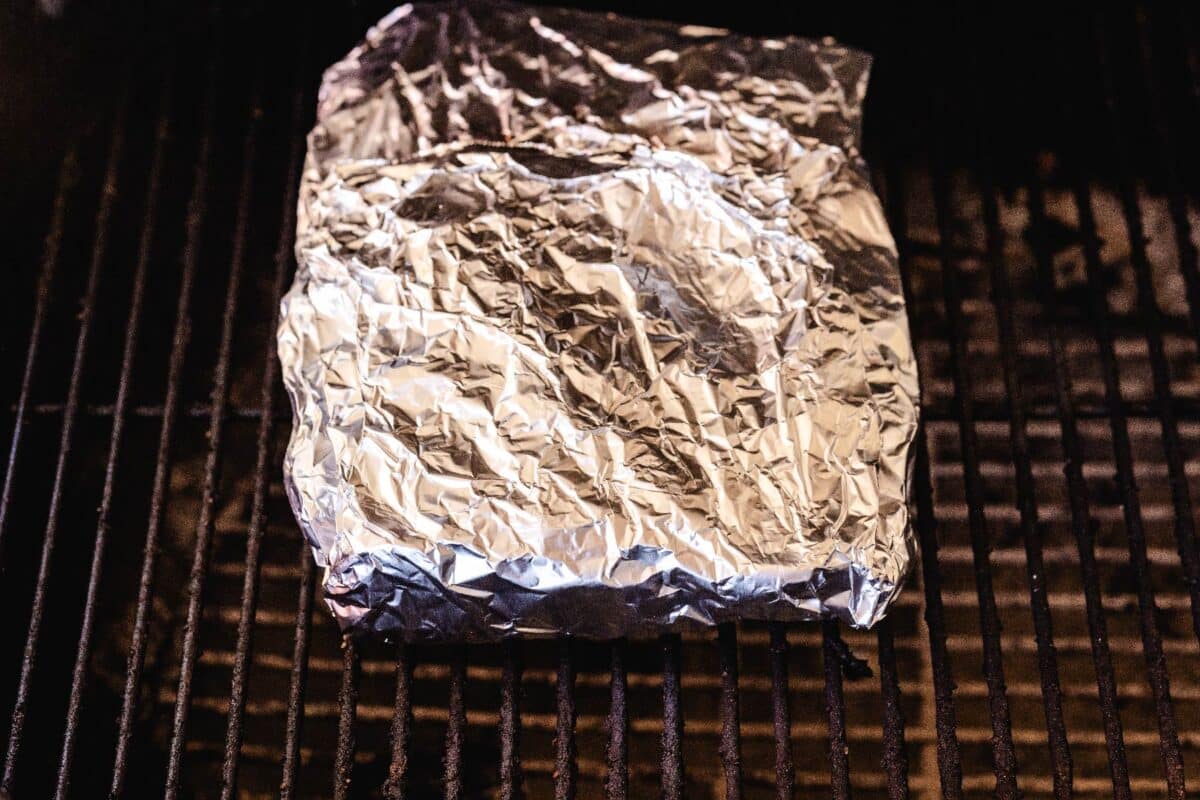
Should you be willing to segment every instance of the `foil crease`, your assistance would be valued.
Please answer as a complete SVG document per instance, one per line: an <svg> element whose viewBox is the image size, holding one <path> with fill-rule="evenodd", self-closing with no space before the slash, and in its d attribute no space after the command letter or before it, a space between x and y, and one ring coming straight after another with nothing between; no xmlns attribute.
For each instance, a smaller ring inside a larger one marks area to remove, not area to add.
<svg viewBox="0 0 1200 800"><path fill-rule="evenodd" d="M402 6L369 30L364 41L325 73L299 198L295 282L283 300L277 347L295 419L284 465L288 497L323 575L324 598L343 629L409 639L495 639L515 635L641 636L740 618L791 620L835 616L862 628L879 620L901 587L917 550L907 520L908 452L918 424L918 386L893 242L858 149L869 56L831 42L753 38L723 31L563 10L468 4Z"/></svg>

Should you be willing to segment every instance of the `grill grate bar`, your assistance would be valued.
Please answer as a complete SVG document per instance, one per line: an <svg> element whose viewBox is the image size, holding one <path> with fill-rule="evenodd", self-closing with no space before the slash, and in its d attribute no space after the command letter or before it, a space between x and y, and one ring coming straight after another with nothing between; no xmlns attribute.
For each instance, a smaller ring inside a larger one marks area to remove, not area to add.
<svg viewBox="0 0 1200 800"><path fill-rule="evenodd" d="M71 686L55 794L57 800L65 799L69 786L71 769L96 617L98 592L110 523L118 457L120 453L132 381L133 367L139 336L147 275L158 216L157 204L161 188L172 100L173 62L166 71L161 85L154 148L145 194L144 220L138 246L117 394L114 404L104 483L98 512L95 541Z"/></svg>
<svg viewBox="0 0 1200 800"><path fill-rule="evenodd" d="M4 555L4 538L11 506L17 466L28 415L33 410L30 401L47 308L58 269L69 196L78 180L79 165L76 145L72 145L67 151L61 163L49 228L44 241L42 261L36 291L36 297L14 422L3 485L0 489L0 566Z"/></svg>
<svg viewBox="0 0 1200 800"><path fill-rule="evenodd" d="M610 649L610 710L606 722L607 730L605 794L609 800L625 800L628 792L628 743L629 721L626 692L627 688L626 658L627 644L623 639L613 643Z"/></svg>
<svg viewBox="0 0 1200 800"><path fill-rule="evenodd" d="M1141 214L1140 193L1129 164L1118 115L1116 92L1103 31L1097 21L1095 33L1105 108L1115 160L1119 170L1118 192L1129 240L1136 287L1137 304L1143 324L1168 471L1174 514L1174 531L1191 601L1193 631L1200 642L1200 555L1197 550L1193 509L1176 418L1168 400L1172 393L1170 375L1163 340L1163 319L1155 294L1151 267L1146 250L1146 234ZM1189 254L1194 262L1195 251L1191 246L1186 208L1176 210L1175 204L1180 201L1177 197L1168 201L1177 239L1185 241L1188 245L1179 251L1178 262L1185 281L1191 282L1196 264L1187 264ZM1182 227L1178 224L1177 212L1183 214ZM1173 165L1168 163L1166 171L1173 174ZM1159 150L1170 145L1168 140Z"/></svg>
<svg viewBox="0 0 1200 800"><path fill-rule="evenodd" d="M947 633L941 591L941 576L938 561L937 521L934 512L929 449L925 428L920 426L913 443L915 455L913 489L917 510L913 526L919 540L924 601L924 616L929 639L929 651L935 699L936 758L944 800L960 800L963 796L963 778L960 749L956 733L957 726L952 668L946 644ZM911 252L907 235L907 216L899 173L892 168L892 179L886 180L887 214L900 257L902 286L909 318L910 337L915 351L920 341L915 318L916 308L911 282Z"/></svg>
<svg viewBox="0 0 1200 800"><path fill-rule="evenodd" d="M1138 599L1140 626L1148 679L1159 723L1160 745L1169 798L1184 798L1183 768L1166 666L1146 551L1145 533L1137 483L1133 470L1133 459L1127 421L1123 414L1115 410L1110 419L1113 449L1117 470L1117 482L1122 498L1128 544ZM1107 397L1114 398L1120 394L1119 374L1113 350L1108 310L1101 279L1100 241L1091 205L1090 190L1082 178L1077 178L1074 190L1075 202L1082 232L1085 261L1087 295Z"/></svg>
<svg viewBox="0 0 1200 800"><path fill-rule="evenodd" d="M1058 664L1054 643L1035 484L1031 466L1032 458L1027 435L1023 393L1016 352L1017 337L1012 309L1013 299L1004 261L1004 244L994 186L991 181L990 166L985 159L980 171L982 203L987 242L987 260L991 281L991 294L999 333L1002 368L1010 409L1009 440L1015 474L1021 536L1023 541L1037 653L1037 660L1053 775L1054 795L1061 800L1072 795L1072 762L1064 716Z"/></svg>
<svg viewBox="0 0 1200 800"><path fill-rule="evenodd" d="M405 796L407 775L409 767L408 749L411 737L413 724L412 705L413 660L406 645L402 642L397 645L395 706L390 733L392 749L388 778L383 791L384 796L392 800L399 800Z"/></svg>
<svg viewBox="0 0 1200 800"><path fill-rule="evenodd" d="M300 580L294 626L295 630L286 718L286 729L280 788L280 800L292 800L296 791L296 781L301 755L300 746L304 717L304 699L307 680L310 632L315 575L315 563L306 541L299 547L299 558Z"/></svg>
<svg viewBox="0 0 1200 800"><path fill-rule="evenodd" d="M1133 457L1125 419L1113 414L1113 444L1118 463L1118 480L1124 497L1132 559L1138 583L1139 605L1143 622L1142 631L1149 678L1158 714L1160 740L1168 795L1173 798L1185 798L1184 770L1173 706L1170 696L1169 678L1159 632L1148 564L1145 555L1145 541L1138 488L1132 472ZM1115 121L1115 94L1108 68L1107 47L1100 23L1093 22L1093 36L1100 68L1103 104L1109 119L1110 133L1122 173L1119 191L1136 275L1138 302L1148 327L1157 321L1157 304L1152 302L1153 310L1146 306L1142 276L1146 265L1143 237L1136 193L1127 176L1128 166L1122 159L1119 128ZM1120 396L1120 379L1114 356L1110 357L1112 336L1108 321L1109 312L1103 284L1099 237L1092 207L1091 189L1081 175L1076 177L1076 205L1084 232L1088 296L1100 341L1100 352L1107 393L1114 397ZM1154 344L1158 342L1161 357L1161 337L1147 329L1147 343L1151 350L1152 371L1156 394L1160 394L1162 358L1156 358ZM1167 437L1175 426L1163 420L1163 431L1173 498L1177 501L1175 470L1170 465L1172 454L1179 455Z"/></svg>
<svg viewBox="0 0 1200 800"><path fill-rule="evenodd" d="M738 652L737 629L733 623L724 623L718 629L718 644L720 667L720 710L721 736L719 750L725 784L725 800L741 800L741 781L742 777L740 741Z"/></svg>
<svg viewBox="0 0 1200 800"><path fill-rule="evenodd" d="M500 727L501 747L500 777L501 783L501 800L517 800L522 794L522 773L519 748L521 728L520 699L522 672L522 644L516 640L507 640L503 646L504 650L501 683Z"/></svg>
<svg viewBox="0 0 1200 800"><path fill-rule="evenodd" d="M896 660L893 624L890 616L879 623L876 631L880 674L880 689L883 711L883 766L886 777L889 800L907 800L909 794L908 777L908 762L904 744L904 720L900 705L900 692Z"/></svg>
<svg viewBox="0 0 1200 800"><path fill-rule="evenodd" d="M1028 201L1036 273L1045 309L1048 343L1050 347L1061 421L1060 425L1064 455L1064 471L1068 485L1072 532L1076 542L1086 610L1091 650L1095 672L1115 800L1129 800L1131 792L1116 682L1095 554L1095 538L1090 522L1088 490L1082 471L1083 460L1075 418L1069 377L1061 344L1062 338L1053 275L1053 262L1044 238L1046 218L1040 181L1036 173L1030 177Z"/></svg>
<svg viewBox="0 0 1200 800"><path fill-rule="evenodd" d="M357 643L350 636L343 639L343 667L338 699L338 734L334 764L334 800L348 800L352 786L355 746L355 725L359 687L360 667L360 656Z"/></svg>
<svg viewBox="0 0 1200 800"><path fill-rule="evenodd" d="M684 764L682 747L684 730L684 722L680 703L681 641L680 636L671 634L660 637L663 659L663 710L661 744L661 779L663 800L682 800L684 793Z"/></svg>
<svg viewBox="0 0 1200 800"><path fill-rule="evenodd" d="M851 790L845 718L845 704L842 685L841 644L838 623L834 620L824 620L822 624L823 634L823 657L825 684L825 701L829 733L831 797L835 800L850 800Z"/></svg>
<svg viewBox="0 0 1200 800"><path fill-rule="evenodd" d="M106 260L110 225L117 189L120 161L123 152L130 87L126 81L116 113L95 225L95 230L86 286L79 316L79 324L67 393L66 408L62 419L58 451L39 563L6 752L0 791L12 792L33 675L36 668L39 639L45 611L50 565L56 545L66 472L74 441L74 426L80 401L84 372L95 314L95 307Z"/></svg>
<svg viewBox="0 0 1200 800"><path fill-rule="evenodd" d="M267 525L265 506L271 480L273 417L271 411L275 400L278 362L271 348L267 348L262 369L261 414L257 433L254 484L247 537L242 599L231 682L225 745L222 768L222 800L231 800L236 790L239 755L242 742L247 673L251 652L261 564L260 559L262 539ZM270 330L275 330L278 318L278 300L285 290L295 218L299 174L304 152L303 113L306 103L300 68L305 59L303 55L298 59L294 80L291 121L288 129L291 142L288 158L279 238L274 258L275 273L271 292L272 306ZM300 46L301 54L308 48Z"/></svg>
<svg viewBox="0 0 1200 800"><path fill-rule="evenodd" d="M108 251L109 224L112 219L122 151L125 147L125 127L129 88L126 84L116 113L101 193L100 208L96 213L96 227L88 270L88 280L79 314L79 326L71 369L71 376L59 439L59 452L54 467L54 484L50 491L50 503L42 543L42 550L30 613L29 630L25 637L25 647L17 685L17 698L13 705L12 718L4 766L4 777L0 778L0 792L12 792L32 680L37 664L37 646L46 609L46 590L58 529L67 464L70 460L79 401L92 326L96 316L96 300Z"/></svg>
<svg viewBox="0 0 1200 800"><path fill-rule="evenodd" d="M245 255L249 218L255 178L254 168L258 135L260 127L263 79L261 63L257 69L247 116L249 120L243 144L242 169L230 271L228 279L217 364L214 373L212 395L213 412L207 436L209 446L204 469L203 491L187 591L188 600L164 796L174 800L178 795L194 671L198 652L198 640L203 603L203 589L206 582L220 474L225 416L224 412L229 392L229 376ZM269 430L270 418L269 413L260 420Z"/></svg>
<svg viewBox="0 0 1200 800"><path fill-rule="evenodd" d="M965 344L967 333L962 315L958 268L949 250L953 222L948 178L940 167L934 167L933 192L939 239L943 246L941 266L945 313L950 329L950 365L954 380L954 404L960 420L959 437L966 497L983 654L983 669L989 688L989 704L993 733L993 763L996 775L996 795L1005 800L1014 800L1018 797L1016 756L1012 740L1010 711L1005 685L1000 640L1000 625L988 553L990 546L984 512L985 498L979 470L978 448L973 409L971 381Z"/></svg>
<svg viewBox="0 0 1200 800"><path fill-rule="evenodd" d="M131 747L146 647L150 605L160 530L162 526L170 469L171 447L179 401L184 360L190 335L190 305L201 233L206 213L210 163L213 147L221 42L219 35L208 60L202 104L201 136L194 167L192 191L188 203L182 273L176 311L176 320L169 359L166 390L142 565L119 723L114 769L110 795L121 796Z"/></svg>
<svg viewBox="0 0 1200 800"><path fill-rule="evenodd" d="M558 662L555 687L556 697L555 764L555 800L573 800L576 794L577 778L575 731L576 718L575 691L575 670L571 637L561 637L558 643Z"/></svg>
<svg viewBox="0 0 1200 800"><path fill-rule="evenodd" d="M792 794L795 772L791 749L790 734L791 726L789 702L788 669L788 646L786 628L782 622L772 622L769 626L769 658L771 678L771 697L775 751L775 779L776 797L780 800L789 800Z"/></svg>
<svg viewBox="0 0 1200 800"><path fill-rule="evenodd" d="M467 723L465 703L466 663L466 646L455 646L452 652L450 666L448 720L445 747L444 796L445 800L461 800L465 795L463 780L463 757Z"/></svg>

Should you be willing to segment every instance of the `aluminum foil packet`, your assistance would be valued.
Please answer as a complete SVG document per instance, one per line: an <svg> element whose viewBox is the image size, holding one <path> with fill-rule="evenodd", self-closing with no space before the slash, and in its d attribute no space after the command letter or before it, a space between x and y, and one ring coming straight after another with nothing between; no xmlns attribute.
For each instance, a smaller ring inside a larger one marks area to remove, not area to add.
<svg viewBox="0 0 1200 800"><path fill-rule="evenodd" d="M295 418L284 466L289 501L323 571L324 597L343 629L408 639L482 640L518 635L642 636L741 618L789 620L834 616L861 627L878 621L900 589L916 553L906 508L910 448L918 423L918 383L892 238L858 150L869 56L829 42L754 38L719 30L555 9L467 3L401 7L370 29L363 42L325 73L299 198L295 283L283 300L277 347Z"/></svg>

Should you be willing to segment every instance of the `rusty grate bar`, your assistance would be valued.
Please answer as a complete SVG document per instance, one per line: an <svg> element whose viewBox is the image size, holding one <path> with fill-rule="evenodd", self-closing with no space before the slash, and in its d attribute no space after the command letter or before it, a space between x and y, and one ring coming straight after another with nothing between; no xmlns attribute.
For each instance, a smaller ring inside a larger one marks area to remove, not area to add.
<svg viewBox="0 0 1200 800"><path fill-rule="evenodd" d="M0 565L3 565L5 537L24 434L31 411L30 398L43 338L46 314L59 265L63 235L70 195L77 182L79 166L75 144L68 148L61 163L49 228L46 234L36 291L34 310L23 368L19 396L15 410L14 426L8 454L4 480L0 495Z"/></svg>
<svg viewBox="0 0 1200 800"><path fill-rule="evenodd" d="M795 772L791 749L791 720L789 704L788 665L788 644L784 623L774 622L769 625L769 650L771 681L771 698L775 752L775 779L776 797L780 800L786 800L791 797L795 780Z"/></svg>
<svg viewBox="0 0 1200 800"><path fill-rule="evenodd" d="M261 64L255 76L247 118L248 122L242 149L242 170L231 264L225 298L218 357L211 394L213 409L207 434L208 448L204 470L201 510L197 526L187 592L188 600L164 795L167 800L175 800L179 793L184 744L192 691L192 683L197 657L204 588L207 577L217 492L219 487L223 437L225 427L234 333L239 305L251 201L255 181L254 172L257 142L261 121L262 76ZM268 437L270 417L266 416L261 419L268 428Z"/></svg>
<svg viewBox="0 0 1200 800"><path fill-rule="evenodd" d="M622 640L612 643L610 650L610 710L606 722L608 730L608 740L606 750L606 768L605 793L608 800L624 800L628 793L628 750L629 716L627 701L626 642Z"/></svg>
<svg viewBox="0 0 1200 800"><path fill-rule="evenodd" d="M177 303L176 320L169 361L165 401L157 453L150 508L136 610L120 718L111 794L118 797L122 794L131 749L143 667L159 535L162 524L170 469L171 448L182 379L183 365L190 333L190 303L197 264L201 233L207 209L209 170L213 146L221 44L217 38L206 68L206 83L202 103L202 132L194 167L192 190L188 205L182 275Z"/></svg>
<svg viewBox="0 0 1200 800"><path fill-rule="evenodd" d="M840 635L837 621L827 620L822 623L823 656L825 691L825 702L829 733L831 797L835 800L850 800L851 790L849 763L849 752L846 733L845 708L842 679L842 658L840 650Z"/></svg>
<svg viewBox="0 0 1200 800"><path fill-rule="evenodd" d="M413 659L404 643L397 646L396 675L396 688L393 719L390 731L392 749L388 778L384 787L384 796L396 800L405 796L406 782L409 769L409 746L411 741L413 720L412 705Z"/></svg>
<svg viewBox="0 0 1200 800"><path fill-rule="evenodd" d="M338 696L338 731L334 763L333 797L337 800L347 800L351 793L355 750L355 727L358 699L361 663L358 645L348 636L343 643L343 663L342 678ZM458 676L457 687L458 707L461 712L462 698L461 660L460 669L454 674ZM446 778L450 779L448 763ZM452 699L456 691L452 684ZM447 780L448 788L451 781Z"/></svg>
<svg viewBox="0 0 1200 800"><path fill-rule="evenodd" d="M578 771L575 737L576 712L575 695L575 669L571 637L562 637L558 643L558 660L555 684L556 704L555 749L555 800L573 800L576 794Z"/></svg>
<svg viewBox="0 0 1200 800"><path fill-rule="evenodd" d="M105 478L98 514L93 554L68 705L66 724L55 793L58 800L66 797L80 718L80 713L97 613L97 600L110 523L117 470L133 376L133 364L139 338L147 275L158 218L157 204L160 193L172 103L173 60L161 83L152 159L145 194L145 214L139 242L117 392L105 470Z"/></svg>
<svg viewBox="0 0 1200 800"><path fill-rule="evenodd" d="M1122 129L1107 42L1100 19L1096 18L1094 29L1104 103L1112 146L1112 153L1119 170L1118 192L1127 230L1136 285L1137 304L1143 324L1166 460L1174 514L1174 527L1178 550L1190 598L1193 631L1200 642L1200 554L1197 550L1194 514L1176 417L1169 400L1172 394L1171 381L1163 339L1163 316L1156 298L1151 268L1146 248L1146 233L1141 213L1141 194L1128 161L1127 148ZM1172 193L1169 185L1168 203L1177 242L1184 242L1177 253L1181 273L1189 287L1196 278L1195 249L1191 242L1186 210L1175 208L1182 201ZM1159 151L1168 161L1165 172L1169 175L1176 173L1167 154L1171 145L1170 140L1160 143ZM1138 26L1140 32L1145 35L1145 26ZM1200 315L1200 309L1192 308L1193 312ZM1156 105L1152 102L1152 117Z"/></svg>
<svg viewBox="0 0 1200 800"><path fill-rule="evenodd" d="M1011 289L1004 269L1003 242L994 188L986 165L981 171L981 190L987 239L987 260L992 280L992 298L998 324L1001 347L1001 362L1010 409L1009 439L1016 478L1017 498L1036 644L1038 669L1050 751L1055 797L1064 800L1072 795L1072 762L1063 710L1058 663L1055 651L1042 542L1029 442L1027 437L1022 382L1016 355L1017 336L1013 317Z"/></svg>
<svg viewBox="0 0 1200 800"><path fill-rule="evenodd" d="M1082 471L1083 460L1064 352L1059 344L1063 340L1054 283L1052 256L1048 248L1045 235L1047 223L1041 182L1035 171L1031 171L1028 200L1032 241L1038 285L1045 311L1048 343L1051 351L1064 455L1064 469L1069 491L1072 533L1076 543L1085 602L1091 651L1096 678L1115 799L1129 800L1131 793L1127 759L1118 703L1117 687L1095 555L1095 536L1090 523L1089 493ZM1007 281L1002 260L999 264L1001 285Z"/></svg>
<svg viewBox="0 0 1200 800"><path fill-rule="evenodd" d="M1117 467L1117 483L1121 493L1130 555L1137 590L1141 634L1147 675L1158 720L1160 748L1168 797L1185 798L1183 764L1173 702L1170 695L1169 679L1146 552L1146 542L1139 490L1133 469L1134 462L1127 420L1113 400L1121 396L1120 375L1114 352L1108 305L1102 278L1101 244L1092 204L1092 191L1082 171L1077 169L1073 173L1073 194L1082 233L1086 272L1087 300L1097 341L1105 388L1105 395L1113 412L1110 418L1113 449ZM1108 72L1103 66L1105 43L1099 25L1095 24L1093 32L1102 73ZM1106 108L1112 108L1112 92L1106 75L1102 88ZM1122 203L1128 219L1128 191L1122 191Z"/></svg>
<svg viewBox="0 0 1200 800"><path fill-rule="evenodd" d="M1008 437L1016 483L1016 501L1023 544L1042 700L1048 739L1054 796L1059 800L1065 800L1073 795L1073 767L1064 714L1058 663L1053 638L1050 606L1030 447L1026 429L1027 423L1022 378L1017 354L1019 345L1014 317L1011 285L1005 270L1004 240L992 172L990 142L986 125L981 124L976 135L977 165L985 234L985 260L991 282L991 302L997 324L1001 364L1009 414ZM986 118L981 92L977 97L977 107L981 120ZM979 73L978 57L971 57L973 72ZM956 266L947 265L947 269L956 270Z"/></svg>
<svg viewBox="0 0 1200 800"><path fill-rule="evenodd" d="M261 546L267 523L265 509L272 468L273 407L278 376L278 361L268 348L263 365L259 424L256 439L256 459L250 521L248 528L241 607L230 690L226 737L222 768L222 800L230 800L236 792L237 772L243 735L248 663L251 655L255 613L257 609ZM295 211L300 170L304 151L304 110L307 104L302 79L302 66L306 61L306 45L301 45L295 71L289 130L291 142L288 158L279 239L274 257L275 272L270 296L274 299L282 296L292 259L290 252L295 223ZM274 302L270 328L275 327L278 317L278 304ZM239 212L239 232L245 218Z"/></svg>
<svg viewBox="0 0 1200 800"><path fill-rule="evenodd" d="M913 444L915 452L913 482L916 516L912 523L920 543L922 581L924 592L924 620L927 627L935 706L936 752L941 790L945 800L960 800L963 796L963 774L957 728L952 667L946 644L947 634L941 586L941 572L938 562L937 520L935 516L928 442L923 425L918 431ZM915 299L912 286L911 250L906 233L908 229L907 209L899 171L889 164L886 195L889 223L896 241L900 259L902 284L909 318L910 335L914 349L920 346L920 338Z"/></svg>
<svg viewBox="0 0 1200 800"><path fill-rule="evenodd" d="M684 756L683 752L684 722L681 706L681 638L677 635L664 635L660 640L663 659L662 693L663 699L663 721L661 741L661 775L662 793L664 800L682 800L684 792Z"/></svg>
<svg viewBox="0 0 1200 800"><path fill-rule="evenodd" d="M1140 626L1148 678L1158 718L1162 755L1169 797L1184 798L1182 760L1173 706L1170 696L1167 669L1156 613L1139 492L1133 469L1133 458L1127 418L1115 409L1111 417L1112 444L1117 468L1117 482L1122 498L1131 563L1133 567L1140 614ZM1107 304L1100 276L1100 244L1091 204L1091 190L1081 178L1074 188L1076 204L1082 231L1087 272L1087 292L1107 394L1114 397L1120 393L1119 375L1113 351Z"/></svg>
<svg viewBox="0 0 1200 800"><path fill-rule="evenodd" d="M465 702L466 667L467 653L465 647L455 646L451 654L449 687L448 720L445 744L445 753L443 787L445 800L461 800L464 796L464 742L467 724Z"/></svg>
<svg viewBox="0 0 1200 800"><path fill-rule="evenodd" d="M886 776L886 787L889 800L907 800L909 793L908 773L909 767L904 742L904 720L900 706L901 698L896 658L893 623L890 619L884 619L877 628L878 657L880 669L880 690L883 709L883 757L882 766Z"/></svg>
<svg viewBox="0 0 1200 800"><path fill-rule="evenodd" d="M5 759L0 791L11 792L14 785L16 764L20 751L30 689L37 663L39 639L46 608L48 581L57 538L66 473L74 441L75 425L100 284L106 263L110 226L119 176L119 166L124 146L130 87L127 82L116 112L101 195L95 222L94 237L86 287L82 303L64 414L62 419L58 452L29 621Z"/></svg>
<svg viewBox="0 0 1200 800"><path fill-rule="evenodd" d="M315 565L307 543L302 543L299 548L299 568L301 573L294 627L294 640L286 715L286 728L280 792L281 800L291 800L295 795L297 788L296 783L301 757L300 744L304 719L304 702L308 668L313 594L315 590Z"/></svg>
<svg viewBox="0 0 1200 800"><path fill-rule="evenodd" d="M955 390L955 407L959 417L959 444L962 455L975 583L983 648L983 667L988 689L992 732L993 765L996 775L996 795L1003 800L1014 800L1018 797L1017 764L1011 729L1011 717L1005 684L1000 638L1000 625L989 558L990 543L983 511L985 502L979 470L979 461L966 342L967 333L962 313L958 269L949 248L953 230L952 205L947 177L941 167L934 167L933 192L939 239L942 245L941 264L944 310L949 324L950 358Z"/></svg>
<svg viewBox="0 0 1200 800"><path fill-rule="evenodd" d="M731 623L721 625L718 634L720 689L721 734L719 752L721 758L726 800L741 800L741 785L742 779L738 685L738 647L736 626Z"/></svg>
<svg viewBox="0 0 1200 800"><path fill-rule="evenodd" d="M521 796L523 783L519 751L521 727L520 714L520 691L522 668L522 645L515 639L504 643L504 651L501 684L500 731L501 743L500 766L501 800L516 800Z"/></svg>

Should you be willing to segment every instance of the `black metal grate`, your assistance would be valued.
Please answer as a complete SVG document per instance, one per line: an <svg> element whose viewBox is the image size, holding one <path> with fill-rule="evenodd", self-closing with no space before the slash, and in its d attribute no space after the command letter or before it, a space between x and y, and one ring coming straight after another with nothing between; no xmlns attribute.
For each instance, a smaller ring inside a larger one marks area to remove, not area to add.
<svg viewBox="0 0 1200 800"><path fill-rule="evenodd" d="M1200 135L1200 59L1191 8L1135 7L1084 20L1044 11L1028 20L963 18L909 9L867 20L807 9L733 21L761 32L833 33L880 54L868 118L868 152L902 255L913 335L921 361L926 425L916 447L913 502L922 569L887 621L870 633L823 625L752 624L651 642L526 641L476 648L343 643L314 593L317 578L288 511L277 466L288 429L272 346L276 301L290 277L295 195L320 67L344 51L385 5L328 2L307 13L235 8L113 18L68 6L59 19L11 9L0 33L0 65L14 76L0 130L12 135L0 251L10 258L0 354L6 465L0 497L1 721L9 721L0 789L14 797L111 795L343 797L938 797L1188 796L1184 773L1200 747L1200 568L1193 497L1200 485L1200 269L1197 258L1200 158L1185 145ZM119 69L94 68L98 39L121 56ZM672 17L680 10L643 2L634 11Z"/></svg>

